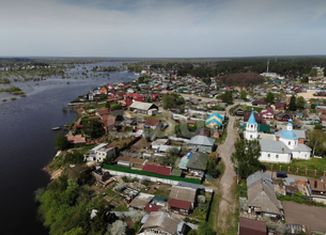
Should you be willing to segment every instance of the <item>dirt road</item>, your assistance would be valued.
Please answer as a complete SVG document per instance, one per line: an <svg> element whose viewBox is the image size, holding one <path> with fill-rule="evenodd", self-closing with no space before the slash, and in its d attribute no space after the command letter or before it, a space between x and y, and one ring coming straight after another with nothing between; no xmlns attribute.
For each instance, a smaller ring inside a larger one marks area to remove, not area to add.
<svg viewBox="0 0 326 235"><path fill-rule="evenodd" d="M230 229L231 224L230 218L235 209L236 205L234 190L236 186L236 174L234 170L233 165L231 158L232 154L234 150L234 145L236 138L236 131L234 127L235 117L230 116L227 128L227 136L225 142L219 146L218 152L224 164L225 168L224 172L219 182L219 194L221 195L219 205L218 212L217 225L218 231L227 234L228 229Z"/></svg>

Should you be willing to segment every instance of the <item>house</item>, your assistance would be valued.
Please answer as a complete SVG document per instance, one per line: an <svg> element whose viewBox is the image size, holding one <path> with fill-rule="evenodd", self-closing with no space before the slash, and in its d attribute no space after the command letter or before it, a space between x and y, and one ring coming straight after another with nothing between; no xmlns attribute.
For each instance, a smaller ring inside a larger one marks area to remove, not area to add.
<svg viewBox="0 0 326 235"><path fill-rule="evenodd" d="M262 118L267 119L273 119L274 117L274 111L271 107L267 107L267 108L261 111L260 114Z"/></svg>
<svg viewBox="0 0 326 235"><path fill-rule="evenodd" d="M316 196L317 195L326 197L326 176L324 176L319 179L316 179L312 178L308 180L309 184L308 183L308 188L311 194Z"/></svg>
<svg viewBox="0 0 326 235"><path fill-rule="evenodd" d="M195 151L203 152L207 153L211 153L213 150L215 146L215 139L202 135L197 135L193 137L192 137L188 143L188 146L194 150Z"/></svg>
<svg viewBox="0 0 326 235"><path fill-rule="evenodd" d="M265 223L265 222L247 218L241 217L240 216L239 227L239 235L267 235L267 227Z"/></svg>
<svg viewBox="0 0 326 235"><path fill-rule="evenodd" d="M155 129L159 126L160 122L160 119L153 117L146 117L144 120L144 127L151 128L151 129Z"/></svg>
<svg viewBox="0 0 326 235"><path fill-rule="evenodd" d="M152 115L158 112L158 106L152 103L142 102L137 101L133 101L133 102L129 107L131 111L139 112L145 114Z"/></svg>
<svg viewBox="0 0 326 235"><path fill-rule="evenodd" d="M267 104L267 102L263 99L257 99L259 100L254 100L252 103L253 106L266 106Z"/></svg>
<svg viewBox="0 0 326 235"><path fill-rule="evenodd" d="M216 112L213 112L213 113L209 115L205 122L205 124L207 127L214 128L218 128L223 126L224 116L223 116L220 114Z"/></svg>
<svg viewBox="0 0 326 235"><path fill-rule="evenodd" d="M192 209L193 211L195 204L196 200L197 190L193 188L188 187L172 186L171 190L169 195L168 204L170 210L185 215L189 214Z"/></svg>
<svg viewBox="0 0 326 235"><path fill-rule="evenodd" d="M293 118L291 113L285 112L280 112L282 113L278 113L275 115L275 119L279 121L286 122L291 119Z"/></svg>
<svg viewBox="0 0 326 235"><path fill-rule="evenodd" d="M190 152L181 158L181 159L178 166L182 170L188 171L190 175L197 177L199 177L201 180L204 176L205 172L207 168L208 156L206 153L198 152Z"/></svg>
<svg viewBox="0 0 326 235"><path fill-rule="evenodd" d="M154 197L154 195L145 193L140 193L130 202L129 207L138 210L144 210L145 207L151 202Z"/></svg>
<svg viewBox="0 0 326 235"><path fill-rule="evenodd" d="M257 171L251 175L247 179L247 186L248 204L248 208L249 206L248 212L253 214L265 216L273 218L281 218L283 215L283 208L281 202L278 200L274 191L274 186L270 174L261 171Z"/></svg>
<svg viewBox="0 0 326 235"><path fill-rule="evenodd" d="M82 134L72 135L74 134L69 134L66 136L68 141L74 144L85 144L86 142L86 136L85 138Z"/></svg>
<svg viewBox="0 0 326 235"><path fill-rule="evenodd" d="M286 110L287 104L284 102L277 102L273 105L271 106L277 111L282 111Z"/></svg>
<svg viewBox="0 0 326 235"><path fill-rule="evenodd" d="M157 174L166 176L170 176L172 171L172 168L171 167L167 167L159 165L149 164L145 164L143 167L143 171L145 171Z"/></svg>
<svg viewBox="0 0 326 235"><path fill-rule="evenodd" d="M157 211L156 212L152 212L149 214L145 215L141 221L142 225L138 234L139 235L182 235L187 233L189 229L189 228L184 221L180 219L174 218L169 214L167 212Z"/></svg>
<svg viewBox="0 0 326 235"><path fill-rule="evenodd" d="M92 174L96 181L98 183L105 186L111 182L113 182L110 180L112 180L111 176L109 172L105 172L100 168L101 169L97 169L93 171L92 170Z"/></svg>
<svg viewBox="0 0 326 235"><path fill-rule="evenodd" d="M115 157L117 153L116 148L112 147L107 147L108 145L107 143L103 143L98 145L89 151L85 156L85 160L89 162L94 162L101 163L105 160L107 159L111 159Z"/></svg>

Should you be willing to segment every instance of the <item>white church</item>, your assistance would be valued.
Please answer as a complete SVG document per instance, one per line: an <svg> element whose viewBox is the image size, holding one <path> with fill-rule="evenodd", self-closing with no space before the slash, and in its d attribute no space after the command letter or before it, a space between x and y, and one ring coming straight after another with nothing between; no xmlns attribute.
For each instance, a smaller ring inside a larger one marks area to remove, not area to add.
<svg viewBox="0 0 326 235"><path fill-rule="evenodd" d="M290 163L292 159L309 160L311 156L311 148L304 144L305 136L305 131L301 130L293 130L293 124L291 118L289 121L285 129L278 132L273 135L259 135L258 128L258 124L255 119L253 111L252 111L250 117L246 125L246 129L244 132L244 138L247 140L259 140L261 148L261 155L258 159L263 162L284 163Z"/></svg>

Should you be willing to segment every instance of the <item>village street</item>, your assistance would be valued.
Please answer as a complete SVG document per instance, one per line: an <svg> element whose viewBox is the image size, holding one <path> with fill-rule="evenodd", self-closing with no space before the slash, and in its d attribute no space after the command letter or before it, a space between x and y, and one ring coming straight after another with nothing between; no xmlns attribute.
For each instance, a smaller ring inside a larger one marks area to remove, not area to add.
<svg viewBox="0 0 326 235"><path fill-rule="evenodd" d="M228 231L228 229L231 224L230 217L234 211L237 204L235 201L235 192L234 192L236 185L236 175L231 158L234 150L234 145L236 138L236 131L234 126L236 118L232 116L229 116L229 120L227 128L227 136L225 142L219 146L218 153L221 158L223 162L225 167L224 172L222 176L219 181L218 193L220 194L219 209L218 207L217 227L220 231L224 232Z"/></svg>

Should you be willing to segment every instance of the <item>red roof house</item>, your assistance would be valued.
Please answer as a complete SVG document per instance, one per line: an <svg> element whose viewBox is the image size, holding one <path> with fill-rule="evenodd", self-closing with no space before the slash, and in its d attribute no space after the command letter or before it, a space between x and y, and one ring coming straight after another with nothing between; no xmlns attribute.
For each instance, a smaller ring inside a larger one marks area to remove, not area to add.
<svg viewBox="0 0 326 235"><path fill-rule="evenodd" d="M166 176L170 176L171 174L171 169L172 168L163 166L151 164L146 164L143 166L143 170L149 172L162 175Z"/></svg>
<svg viewBox="0 0 326 235"><path fill-rule="evenodd" d="M267 227L265 223L261 221L257 221L257 220L240 217L240 228L239 235L267 235Z"/></svg>

